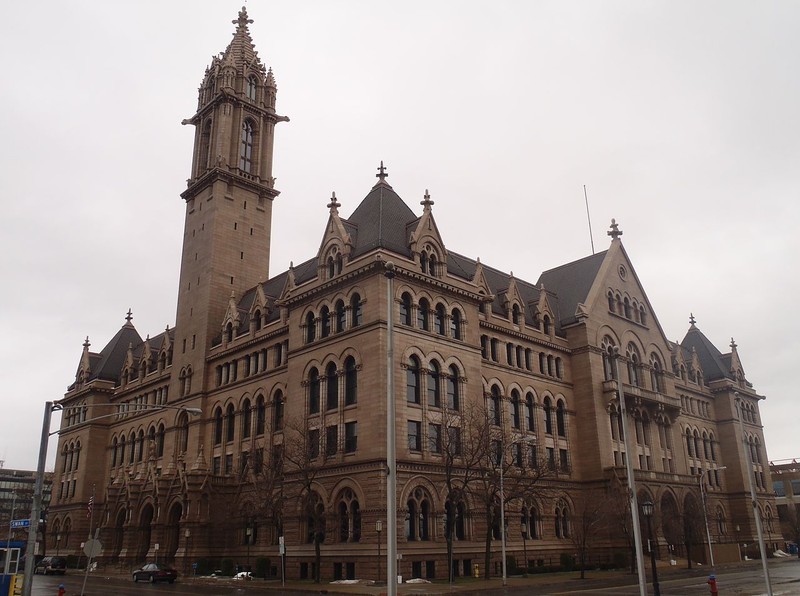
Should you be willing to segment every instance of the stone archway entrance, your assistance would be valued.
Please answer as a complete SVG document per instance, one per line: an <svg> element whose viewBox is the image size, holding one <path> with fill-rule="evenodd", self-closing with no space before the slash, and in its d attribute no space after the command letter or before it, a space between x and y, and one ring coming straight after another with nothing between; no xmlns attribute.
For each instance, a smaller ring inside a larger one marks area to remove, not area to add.
<svg viewBox="0 0 800 596"><path fill-rule="evenodd" d="M174 561L175 555L180 543L180 522L183 513L183 509L181 503L176 503L170 508L167 522L167 526L165 530L165 548L164 555L166 561Z"/></svg>
<svg viewBox="0 0 800 596"><path fill-rule="evenodd" d="M152 526L154 515L153 505L147 504L142 510L139 523L139 543L137 551L137 561L144 561L150 548Z"/></svg>
<svg viewBox="0 0 800 596"><path fill-rule="evenodd" d="M668 549L671 554L676 554L683 551L682 538L681 518L677 503L674 497L671 493L667 492L661 498L660 508L662 531Z"/></svg>

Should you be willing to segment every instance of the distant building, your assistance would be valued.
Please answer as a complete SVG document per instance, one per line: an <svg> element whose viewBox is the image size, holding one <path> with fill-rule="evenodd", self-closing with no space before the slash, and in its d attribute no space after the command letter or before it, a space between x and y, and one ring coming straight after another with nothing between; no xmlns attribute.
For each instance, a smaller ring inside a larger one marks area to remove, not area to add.
<svg viewBox="0 0 800 596"><path fill-rule="evenodd" d="M132 564L157 557L186 569L193 560L230 558L241 564L279 560L279 536L285 538L288 577L377 577L379 531L386 532L386 398L391 378L396 412L398 533L403 577L447 577L449 536L456 573L496 573L500 561L499 470L504 470L509 553L521 563L555 562L575 550L572 541L587 496L614 489L620 497L603 501L625 518L625 458L633 458L640 499L655 502L659 557L685 554L704 539L700 481L705 484L712 538L738 556L736 544L756 536L747 479L755 481L759 510L769 519L775 507L759 410L760 396L746 377L734 341L724 354L705 337L692 318L682 342L670 342L623 246L619 227L612 221L609 249L544 272L533 283L446 248L427 192L418 215L393 191L382 164L374 184L347 218L335 196L330 198L319 244L286 271L269 274L273 203L278 196L272 173L274 126L289 119L276 114L276 82L255 53L243 8L231 43L207 68L200 87L196 114L186 122L197 128L188 184L176 326L142 338L129 315L118 333L97 352L86 340L75 378L64 398L49 534L63 536L62 552L77 553L90 528L86 508L95 486L94 522L100 528L104 562ZM597 557L629 552L621 520L595 538ZM146 283L147 263L158 255L158 244L148 238L131 253L140 265L125 270ZM622 437L618 387L626 396L631 454ZM476 252L484 241L501 241L503 230L474 229ZM675 299L689 299L691 288L675 288ZM538 244L532 227L531 252L549 250ZM200 415L157 407L201 409Z"/></svg>
<svg viewBox="0 0 800 596"><path fill-rule="evenodd" d="M10 529L10 520L29 520L36 477L36 471L8 469L3 467L0 461L0 541L4 546L11 530L11 542L25 542L27 538L27 529ZM53 473L45 473L43 481L42 518L46 520L50 501ZM40 530L39 552L44 553L47 545L41 543L41 538L47 538L46 523Z"/></svg>
<svg viewBox="0 0 800 596"><path fill-rule="evenodd" d="M781 549L793 543L796 549L800 544L800 465L795 458L791 460L781 460L770 462L770 470L773 488L776 498L777 513L780 525L780 533L787 545L779 545ZM773 520L767 519L767 525L772 526Z"/></svg>

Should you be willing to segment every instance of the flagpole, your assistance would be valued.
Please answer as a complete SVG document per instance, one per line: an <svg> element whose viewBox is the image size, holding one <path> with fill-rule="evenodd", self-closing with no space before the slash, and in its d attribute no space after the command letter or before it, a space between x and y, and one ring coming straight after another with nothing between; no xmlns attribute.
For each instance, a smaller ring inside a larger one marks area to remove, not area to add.
<svg viewBox="0 0 800 596"><path fill-rule="evenodd" d="M90 519L90 525L87 543L92 540L93 521L94 513L95 487L96 486L93 482L92 489L92 494L89 501L87 514ZM81 596L84 596L86 584L91 563L92 557L87 555L87 563L84 576L84 579L81 591ZM92 548L88 551L91 553L93 552Z"/></svg>

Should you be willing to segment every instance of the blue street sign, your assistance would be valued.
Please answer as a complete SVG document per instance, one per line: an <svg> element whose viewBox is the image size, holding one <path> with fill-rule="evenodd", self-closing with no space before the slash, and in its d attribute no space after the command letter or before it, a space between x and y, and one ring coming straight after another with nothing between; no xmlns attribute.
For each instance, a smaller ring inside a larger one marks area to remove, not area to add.
<svg viewBox="0 0 800 596"><path fill-rule="evenodd" d="M17 528L26 528L30 526L30 519L22 519L18 520L12 520L10 526L12 529Z"/></svg>

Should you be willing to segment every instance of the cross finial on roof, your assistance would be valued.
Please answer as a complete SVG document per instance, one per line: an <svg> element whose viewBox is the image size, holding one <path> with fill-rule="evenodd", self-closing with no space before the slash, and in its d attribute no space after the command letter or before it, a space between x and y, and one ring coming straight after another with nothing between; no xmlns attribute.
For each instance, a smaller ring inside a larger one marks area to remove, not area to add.
<svg viewBox="0 0 800 596"><path fill-rule="evenodd" d="M624 234L619 228L618 224L616 222L612 217L610 228L611 226L611 230L607 232L607 235L611 236L614 241L620 236Z"/></svg>
<svg viewBox="0 0 800 596"><path fill-rule="evenodd" d="M131 309L129 308L125 318L127 324L130 324L133 318Z"/></svg>
<svg viewBox="0 0 800 596"><path fill-rule="evenodd" d="M330 210L330 214L338 213L338 209L341 205L337 200L335 194L335 192L332 192L332 195L330 201L327 206Z"/></svg>
<svg viewBox="0 0 800 596"><path fill-rule="evenodd" d="M253 24L253 20L248 18L247 11L244 5L240 11L239 11L237 20L233 20L232 23L237 25L239 27L245 27L249 24Z"/></svg>
<svg viewBox="0 0 800 596"><path fill-rule="evenodd" d="M386 173L386 168L384 165L383 161L381 159L380 165L379 169L378 167L379 173L375 175L382 181L384 181L387 176L388 178L388 173Z"/></svg>
<svg viewBox="0 0 800 596"><path fill-rule="evenodd" d="M689 321L690 323L691 328L695 328L696 319L694 318L693 313L690 313Z"/></svg>
<svg viewBox="0 0 800 596"><path fill-rule="evenodd" d="M734 351L735 351L738 346L737 345L732 336L730 346L733 352Z"/></svg>
<svg viewBox="0 0 800 596"><path fill-rule="evenodd" d="M83 342L83 347L88 350L91 344L90 344L88 335L87 334L84 344Z"/></svg>
<svg viewBox="0 0 800 596"><path fill-rule="evenodd" d="M431 207L434 203L433 199L432 201L428 190L426 188L423 200L420 204L423 206L425 212L430 211Z"/></svg>

